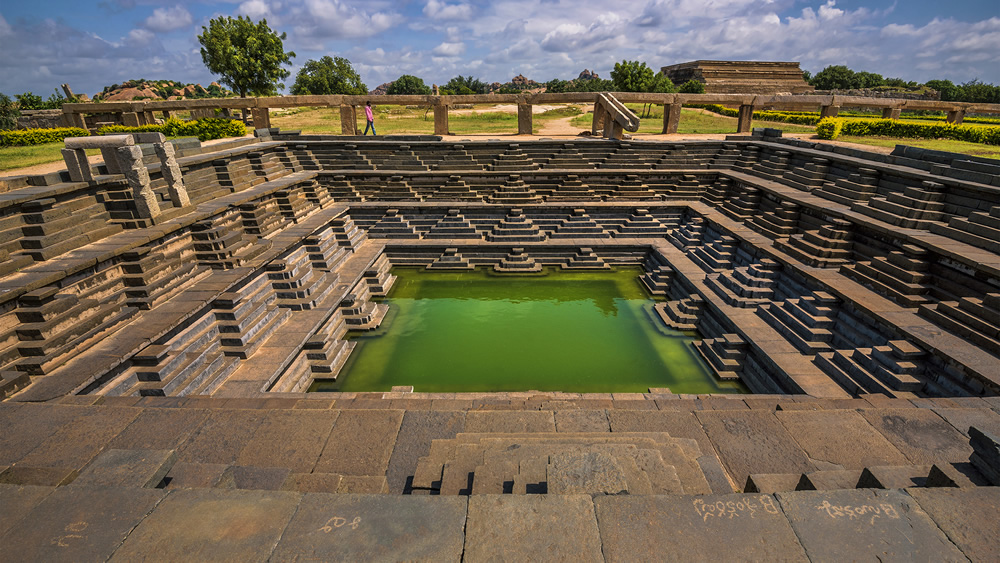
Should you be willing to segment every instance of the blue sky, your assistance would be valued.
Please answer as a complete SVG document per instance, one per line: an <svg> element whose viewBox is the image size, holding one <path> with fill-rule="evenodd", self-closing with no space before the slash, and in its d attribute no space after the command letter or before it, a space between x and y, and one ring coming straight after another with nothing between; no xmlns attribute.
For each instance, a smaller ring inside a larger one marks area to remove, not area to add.
<svg viewBox="0 0 1000 563"><path fill-rule="evenodd" d="M519 73L539 81L574 78L586 67L607 78L616 60L643 60L653 68L696 59L801 61L802 68L815 72L833 63L916 81L945 77L959 83L973 79L1000 84L1000 0L819 0L402 0L241 0L227 1L185 0L169 3L140 0L0 0L0 91L9 95L29 91L46 97L60 84L67 81L76 92L92 95L107 85L134 78L169 79L206 84L215 79L201 61L197 36L212 17L243 15L266 19L272 28L288 34L284 47L297 53L286 87L304 62L329 54L350 59L369 89L407 73L419 76L427 83L441 84L457 74L472 75L488 82L506 82Z"/></svg>

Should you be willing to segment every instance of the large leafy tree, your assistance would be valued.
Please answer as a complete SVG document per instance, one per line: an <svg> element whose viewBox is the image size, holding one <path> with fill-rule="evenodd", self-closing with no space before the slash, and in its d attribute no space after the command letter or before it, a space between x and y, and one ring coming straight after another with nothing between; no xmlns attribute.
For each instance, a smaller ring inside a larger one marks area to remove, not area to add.
<svg viewBox="0 0 1000 563"><path fill-rule="evenodd" d="M477 78L470 76L466 77L458 75L445 84L442 89L446 91L450 94L460 95L477 94L485 94L488 90L488 85Z"/></svg>
<svg viewBox="0 0 1000 563"><path fill-rule="evenodd" d="M855 88L855 72L843 65L832 65L825 68L813 76L809 83L819 90L850 89Z"/></svg>
<svg viewBox="0 0 1000 563"><path fill-rule="evenodd" d="M621 63L616 63L614 68L611 73L611 80L615 90L622 92L645 92L654 79L654 73L652 69L647 66L645 62L623 60Z"/></svg>
<svg viewBox="0 0 1000 563"><path fill-rule="evenodd" d="M420 78L412 75L402 75L393 82L387 89L387 94L392 95L428 95L432 93L431 88L425 85L424 81Z"/></svg>
<svg viewBox="0 0 1000 563"><path fill-rule="evenodd" d="M347 58L324 56L318 61L309 59L296 75L296 79L290 91L294 95L364 95L368 93L368 89Z"/></svg>
<svg viewBox="0 0 1000 563"><path fill-rule="evenodd" d="M202 46L200 51L203 60L210 72L220 76L220 82L228 86L242 97L251 94L255 96L277 95L277 88L285 88L280 81L289 76L290 72L282 67L290 64L295 52L284 52L283 43L286 33L279 35L269 28L265 18L255 23L248 17L220 17L210 21L198 38Z"/></svg>

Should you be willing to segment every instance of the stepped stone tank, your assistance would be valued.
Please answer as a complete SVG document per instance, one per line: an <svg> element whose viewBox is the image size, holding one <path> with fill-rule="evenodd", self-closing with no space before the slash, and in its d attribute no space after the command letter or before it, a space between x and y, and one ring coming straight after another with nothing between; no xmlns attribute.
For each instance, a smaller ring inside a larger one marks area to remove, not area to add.
<svg viewBox="0 0 1000 563"><path fill-rule="evenodd" d="M24 507L0 533L26 555L78 523L107 516L114 495L131 495L119 514L128 527L115 542L86 536L87 549L128 557L159 544L167 553L191 544L212 554L179 520L209 504L250 511L263 526L250 534L277 559L307 552L327 558L373 553L374 540L334 541L335 534L384 517L397 523L383 535L418 529L436 541L378 553L397 558L475 558L494 550L553 550L606 557L671 549L726 549L717 539L734 533L768 537L743 556L795 558L829 553L826 539L867 534L901 552L989 558L996 523L989 515L999 502L1000 362L1000 168L996 161L901 148L889 156L768 136L698 142L608 141L442 142L431 138L359 140L272 132L260 138L178 150L178 175L153 153L131 177L112 162L72 179L69 172L4 180L0 222L1 364L0 496ZM405 389L374 393L306 394L313 381L335 379L354 349L345 333L380 326L396 265L524 271L546 266L589 268L642 265L644 286L670 299L654 310L665 325L699 330L698 350L718 378L741 380L754 394L740 397L674 395L664 388L641 394L512 393L433 394ZM562 514L566 534L535 533L544 514ZM488 524L508 521L524 541L506 546ZM653 527L627 531L614 523L638 517ZM223 533L236 523L221 517L203 525ZM82 516L71 522L43 517L50 512ZM135 181L148 181L139 206ZM856 556L873 553L857 541ZM968 536L953 532L974 521Z"/></svg>

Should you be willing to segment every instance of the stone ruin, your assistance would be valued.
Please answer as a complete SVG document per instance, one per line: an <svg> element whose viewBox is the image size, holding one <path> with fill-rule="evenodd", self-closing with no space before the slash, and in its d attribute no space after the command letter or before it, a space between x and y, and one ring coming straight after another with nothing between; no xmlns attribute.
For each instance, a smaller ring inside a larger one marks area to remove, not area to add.
<svg viewBox="0 0 1000 563"><path fill-rule="evenodd" d="M18 558L183 558L460 559L558 557L614 560L661 557L776 559L896 557L995 560L1000 481L1000 163L985 159L901 147L888 156L767 135L685 143L599 140L444 143L430 138L366 140L260 131L258 137L198 148L130 136L67 141L65 172L3 180L0 249L0 394L0 537L7 555ZM305 393L313 382L335 379L355 348L347 330L371 330L383 323L394 263L445 269L643 266L642 285L668 299L651 310L652 321L701 333L696 347L717 378L742 380L750 395L678 395L662 388L643 393L424 393L409 387L369 393ZM92 146L102 149L105 163L93 166L79 152Z"/></svg>

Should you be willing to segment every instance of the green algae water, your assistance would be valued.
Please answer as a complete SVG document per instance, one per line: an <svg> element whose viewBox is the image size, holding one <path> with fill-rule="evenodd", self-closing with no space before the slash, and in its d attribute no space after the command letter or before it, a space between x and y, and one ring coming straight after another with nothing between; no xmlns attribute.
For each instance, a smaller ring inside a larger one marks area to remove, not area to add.
<svg viewBox="0 0 1000 563"><path fill-rule="evenodd" d="M668 387L675 393L709 393L746 392L739 383L718 381L690 346L695 336L670 330L650 315L654 301L640 283L641 267L622 267L609 271L568 271L549 268L544 275L498 275L485 268L468 271L431 271L415 268L396 267L391 271L399 277L385 300L391 309L377 331L351 333L348 338L358 343L336 381L316 382L313 391L387 391L395 385L412 385L415 392L497 392L501 391L646 392L649 388Z"/></svg>

